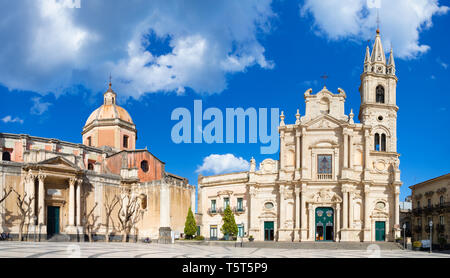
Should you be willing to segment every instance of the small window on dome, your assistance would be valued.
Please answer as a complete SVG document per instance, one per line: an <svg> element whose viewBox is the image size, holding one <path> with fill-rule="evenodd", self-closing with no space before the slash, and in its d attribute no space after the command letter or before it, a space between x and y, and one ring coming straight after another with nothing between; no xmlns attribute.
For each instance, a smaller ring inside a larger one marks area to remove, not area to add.
<svg viewBox="0 0 450 278"><path fill-rule="evenodd" d="M89 137L87 139L87 144L88 146L92 146L92 139L93 138Z"/></svg>

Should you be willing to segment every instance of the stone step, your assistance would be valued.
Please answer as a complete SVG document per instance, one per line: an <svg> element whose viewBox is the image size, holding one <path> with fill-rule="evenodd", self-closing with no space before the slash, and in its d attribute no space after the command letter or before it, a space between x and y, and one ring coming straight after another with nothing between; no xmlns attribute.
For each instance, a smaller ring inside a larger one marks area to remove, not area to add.
<svg viewBox="0 0 450 278"><path fill-rule="evenodd" d="M70 236L69 236L65 234L58 234L54 235L46 241L51 242L69 242L71 241Z"/></svg>

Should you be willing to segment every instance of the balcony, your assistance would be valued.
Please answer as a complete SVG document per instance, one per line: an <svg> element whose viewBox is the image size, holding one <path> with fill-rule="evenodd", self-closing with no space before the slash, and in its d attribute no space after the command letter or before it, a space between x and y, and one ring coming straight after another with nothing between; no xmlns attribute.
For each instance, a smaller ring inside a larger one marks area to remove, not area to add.
<svg viewBox="0 0 450 278"><path fill-rule="evenodd" d="M412 210L412 214L418 216L416 215L421 215L423 211L422 208L415 208Z"/></svg>
<svg viewBox="0 0 450 278"><path fill-rule="evenodd" d="M234 213L237 214L241 214L245 213L245 208L243 207L234 207L233 210Z"/></svg>
<svg viewBox="0 0 450 278"><path fill-rule="evenodd" d="M209 208L208 210L208 214L212 214L210 215L217 214L218 213L216 209L214 208Z"/></svg>
<svg viewBox="0 0 450 278"><path fill-rule="evenodd" d="M332 174L317 174L317 179L320 180L332 180Z"/></svg>
<svg viewBox="0 0 450 278"><path fill-rule="evenodd" d="M450 202L446 202L442 203L434 205L434 208L437 210L441 210L450 209Z"/></svg>

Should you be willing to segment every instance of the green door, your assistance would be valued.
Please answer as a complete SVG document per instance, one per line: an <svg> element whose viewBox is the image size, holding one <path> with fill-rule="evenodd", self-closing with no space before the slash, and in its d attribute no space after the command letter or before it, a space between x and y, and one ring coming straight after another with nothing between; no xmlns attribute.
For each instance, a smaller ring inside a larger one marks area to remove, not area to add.
<svg viewBox="0 0 450 278"><path fill-rule="evenodd" d="M375 229L376 241L385 241L385 222L383 221L378 221L376 222L375 223Z"/></svg>
<svg viewBox="0 0 450 278"><path fill-rule="evenodd" d="M264 240L267 241L273 241L274 239L274 222L264 222Z"/></svg>
<svg viewBox="0 0 450 278"><path fill-rule="evenodd" d="M324 207L325 208L318 208L317 207L315 216L316 230L316 241L333 241L334 239L334 211L332 208L328 208Z"/></svg>
<svg viewBox="0 0 450 278"><path fill-rule="evenodd" d="M47 209L47 236L50 237L56 234L59 234L59 228L60 222L59 224L60 209L59 207L55 207L49 206Z"/></svg>

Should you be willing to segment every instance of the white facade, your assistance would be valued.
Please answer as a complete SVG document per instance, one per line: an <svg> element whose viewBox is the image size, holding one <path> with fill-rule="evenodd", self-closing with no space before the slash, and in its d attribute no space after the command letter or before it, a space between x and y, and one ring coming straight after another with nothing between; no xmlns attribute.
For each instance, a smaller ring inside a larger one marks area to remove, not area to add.
<svg viewBox="0 0 450 278"><path fill-rule="evenodd" d="M236 223L243 226L246 234L253 236L257 240L304 241L326 240L333 241L362 241L393 240L399 235L399 200L400 186L399 155L397 151L397 120L395 63L392 52L387 63L381 42L378 30L371 56L367 47L360 87L361 99L359 119L361 123L355 123L353 111L347 116L344 107L346 96L345 90L339 89L337 94L331 92L325 87L315 95L310 88L305 93L305 117L297 112L295 124L284 124L285 116L282 112L279 130L280 136L280 160L265 159L256 170L256 162L252 158L250 171L246 172L205 177L199 176L199 212L202 216L202 235L209 239L217 226L217 237L221 239L221 212L224 208L224 199L229 197L230 207L235 210ZM242 201L243 209L237 210L238 200ZM214 201L216 205L215 212L212 208Z"/></svg>

